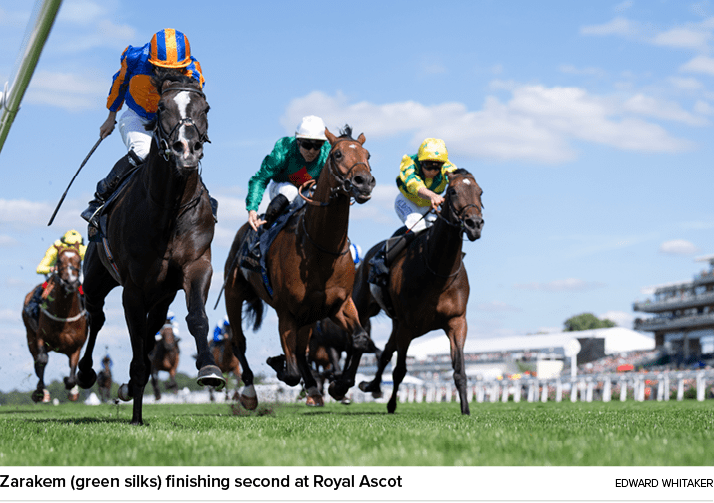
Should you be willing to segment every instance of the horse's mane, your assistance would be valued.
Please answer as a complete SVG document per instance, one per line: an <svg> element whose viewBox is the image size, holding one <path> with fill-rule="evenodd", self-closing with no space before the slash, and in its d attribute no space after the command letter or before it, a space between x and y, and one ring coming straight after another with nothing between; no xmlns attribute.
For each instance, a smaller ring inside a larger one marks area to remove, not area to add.
<svg viewBox="0 0 714 503"><path fill-rule="evenodd" d="M468 170L461 168L459 168L455 170L451 173L463 176L469 176L473 177L473 176Z"/></svg>
<svg viewBox="0 0 714 503"><path fill-rule="evenodd" d="M352 136L352 130L351 126L345 124L344 128L340 128L340 134L339 138L344 139L355 140Z"/></svg>

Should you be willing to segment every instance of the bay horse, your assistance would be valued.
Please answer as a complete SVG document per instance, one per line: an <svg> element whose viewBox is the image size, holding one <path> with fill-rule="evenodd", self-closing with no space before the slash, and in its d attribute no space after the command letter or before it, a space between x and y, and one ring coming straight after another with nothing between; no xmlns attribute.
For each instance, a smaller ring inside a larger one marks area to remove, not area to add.
<svg viewBox="0 0 714 503"><path fill-rule="evenodd" d="M179 290L184 290L188 313L186 319L188 330L195 339L197 354L198 384L223 387L226 383L208 348L207 337L209 326L205 305L212 275L211 246L215 225L208 192L200 177L199 169L208 127L207 115L209 107L204 94L193 79L180 75L153 81L160 96L155 122L146 127L153 130L153 141L148 157L127 182L110 209L106 225L106 238L101 242L91 241L84 260L85 292L90 328L87 347L79 365L78 375L80 386L87 388L93 385L97 376L92 369L92 355L97 335L105 321L103 307L107 294L118 285L123 287L122 300L132 347L129 383L120 385L118 396L123 401L133 400L131 425L143 424L142 411L143 392L150 376L151 364L148 356L155 343L155 336L167 318L168 309Z"/></svg>
<svg viewBox="0 0 714 503"><path fill-rule="evenodd" d="M31 396L34 402L46 400L45 394L44 373L48 360L48 352L62 353L69 357L70 374L64 380L65 388L69 390L68 398L75 402L78 398L76 371L82 347L87 339L87 320L80 293L80 274L82 261L78 245L58 247L56 264L43 292L37 329L29 314L23 308L22 317L26 328L28 345L34 361L35 372L39 380L36 389ZM24 305L28 305L35 288L25 298Z"/></svg>
<svg viewBox="0 0 714 503"><path fill-rule="evenodd" d="M149 355L151 363L151 382L154 392L155 400L160 400L161 394L159 386L158 375L158 371L165 371L169 373L169 378L166 384L166 389L175 393L178 388L175 378L179 361L179 355L180 353L178 344L181 338L176 337L173 328L173 322L168 318L159 332L159 337Z"/></svg>
<svg viewBox="0 0 714 503"><path fill-rule="evenodd" d="M97 382L99 394L99 397L102 402L106 402L110 401L111 397L112 376L111 369L112 361L108 354L102 359L102 370L98 373Z"/></svg>
<svg viewBox="0 0 714 503"><path fill-rule="evenodd" d="M362 133L355 141L350 127L346 126L338 138L326 128L325 133L332 149L316 183L312 200L302 195L308 203L298 211L277 235L266 256L266 276L272 290L272 295L267 289L261 274L234 266L236 258L251 230L247 222L237 232L224 268L226 309L233 332L233 351L239 360L243 371L242 378L246 386L241 396L241 404L254 408L258 405L253 385L253 374L245 358L246 341L242 326L243 303L247 302L247 314L254 317L254 329L259 328L262 320L263 301L275 309L278 315L279 335L284 355L268 358L268 364L276 370L278 379L291 386L297 386L303 378L308 396L308 404L320 406L325 403L306 360L306 352L314 323L328 316L351 335L353 346L363 349L369 337L360 324L351 296L356 270L349 249L348 224L351 198L360 204L367 202L375 185L369 162L369 153L363 146L366 137ZM349 373L343 373L341 380L330 383L329 394L339 401L354 383L355 365L350 382Z"/></svg>
<svg viewBox="0 0 714 503"><path fill-rule="evenodd" d="M465 374L463 349L467 333L466 309L470 290L467 272L463 264L462 241L463 233L471 241L479 240L484 223L481 198L483 191L469 171L458 169L448 175L449 185L435 223L425 231L420 233L401 254L397 256L390 267L387 298L393 308L392 331L379 360L375 378L370 382L362 381L358 387L365 392L380 393L382 373L397 350L397 362L393 371L394 387L386 408L390 414L396 410L399 386L407 372L406 363L407 351L412 340L434 330L443 329L449 339L454 379L459 394L462 414L470 414L466 391L467 379ZM354 300L362 322L379 313L381 308L370 289L379 287L368 284L370 260L383 246L384 242L376 244L367 254L363 266L359 268L354 293Z"/></svg>
<svg viewBox="0 0 714 503"><path fill-rule="evenodd" d="M234 354L232 348L232 330L229 325L225 331L223 340L219 342L212 340L209 343L209 347L218 366L224 374L228 374L233 373L236 380L236 389L232 399L240 399L240 394L238 388L242 378L240 364L238 359ZM228 400L228 388L226 388L226 397Z"/></svg>

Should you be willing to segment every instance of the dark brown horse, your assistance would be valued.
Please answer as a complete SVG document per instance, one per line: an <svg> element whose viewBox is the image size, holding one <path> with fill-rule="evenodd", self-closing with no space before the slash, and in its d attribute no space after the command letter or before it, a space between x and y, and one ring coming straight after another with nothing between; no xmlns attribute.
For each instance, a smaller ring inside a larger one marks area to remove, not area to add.
<svg viewBox="0 0 714 503"><path fill-rule="evenodd" d="M165 371L169 373L169 379L165 385L167 390L175 392L179 389L175 379L179 360L180 353L178 344L181 338L176 337L173 328L173 324L171 319L167 319L165 323L159 332L159 337L155 344L154 349L150 352L149 356L151 363L151 382L154 392L155 399L160 401L161 393L159 388L158 371Z"/></svg>
<svg viewBox="0 0 714 503"><path fill-rule="evenodd" d="M223 387L225 382L208 348L207 337L209 326L205 308L212 272L210 248L215 225L208 193L199 175L199 162L203 156L203 145L207 140L207 114L209 107L203 93L192 78L178 78L156 82L160 95L151 149L146 161L129 180L111 207L106 226L106 240L101 244L91 241L86 252L84 265L86 302L89 314L90 332L86 351L79 364L78 380L83 388L91 387L97 378L92 368L92 355L97 335L105 321L103 307L107 294L121 284L123 306L131 340L132 352L129 383L119 387L119 399L134 400L131 424L142 424L142 397L150 376L151 364L148 356L155 343L154 337L166 320L168 309L179 290L184 290L188 313L186 320L188 329L195 340L197 352L198 383Z"/></svg>
<svg viewBox="0 0 714 503"><path fill-rule="evenodd" d="M87 326L86 312L83 307L79 290L80 286L81 257L78 246L59 247L55 267L43 291L39 317L35 331L35 323L24 308L22 316L26 329L29 349L33 357L36 374L39 380L36 389L32 394L32 400L36 402L49 399L49 395L45 396L44 372L48 361L48 352L62 353L69 357L70 375L64 378L65 389L69 390L68 397L71 401L76 401L78 397L76 371L81 349L87 338ZM24 305L28 305L35 289L25 297Z"/></svg>
<svg viewBox="0 0 714 503"><path fill-rule="evenodd" d="M470 288L467 273L463 263L462 238L464 232L470 241L480 238L483 224L481 196L483 191L468 171L460 169L448 175L449 184L438 220L427 230L419 234L414 240L394 261L390 268L387 300L394 310L393 329L378 363L378 370L373 381L360 383L360 390L379 394L382 372L397 350L397 363L393 371L394 387L387 408L390 414L396 409L399 386L406 374L406 358L408 348L412 340L432 330L444 330L450 342L454 379L460 398L462 414L470 414L466 391L467 379L465 374L463 349L467 333L466 311ZM379 313L381 307L372 294L371 288L379 288L368 283L370 260L383 246L380 242L369 251L359 271L354 294L354 300L362 321Z"/></svg>
<svg viewBox="0 0 714 503"><path fill-rule="evenodd" d="M355 271L347 234L351 197L359 203L369 201L375 183L369 164L369 152L362 147L366 137L362 134L356 140L351 137L351 129L347 127L339 138L326 129L325 133L331 145L331 151L316 183L312 200L291 219L276 237L266 256L267 277L272 289L272 296L268 291L260 274L234 266L236 254L241 250L250 228L247 222L237 233L225 265L225 299L227 312L233 332L233 350L241 364L246 391L253 389L253 374L245 358L246 343L241 324L244 302L248 303L247 313L255 315L254 329L262 322L262 300L275 309L279 320L279 334L284 355L268 359L268 363L276 370L277 378L291 386L298 385L302 377L307 388L308 404L323 405L323 398L310 371L306 358L307 345L315 322L328 316L352 336L353 347L362 348L370 338L361 326L351 296ZM349 373L343 373L341 380L331 383L329 390L331 396L339 400L354 383L355 366L350 382Z"/></svg>
<svg viewBox="0 0 714 503"><path fill-rule="evenodd" d="M371 339L367 342L368 346L364 351L356 352L353 347L350 335L329 318L316 322L308 347L308 361L319 384L325 380L332 381L340 378L342 371L341 359L345 353L344 368L350 368L352 359L359 353L360 358L363 353L374 353L378 359L382 352ZM370 328L370 322L368 318L363 327L369 334ZM322 385L317 386L322 392Z"/></svg>

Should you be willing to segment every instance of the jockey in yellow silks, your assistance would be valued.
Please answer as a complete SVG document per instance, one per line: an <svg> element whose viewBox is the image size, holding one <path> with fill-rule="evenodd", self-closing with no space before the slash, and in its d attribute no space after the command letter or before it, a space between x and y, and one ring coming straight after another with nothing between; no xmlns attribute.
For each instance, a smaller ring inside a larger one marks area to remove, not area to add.
<svg viewBox="0 0 714 503"><path fill-rule="evenodd" d="M69 230L59 239L54 242L47 250L43 258L37 267L36 272L39 274L49 275L53 272L58 256L60 250L66 247L76 247L80 254L80 256L83 260L86 250L86 246L80 233L75 230ZM39 317L39 309L43 292L47 284L46 280L44 283L36 287L31 298L25 308L26 312L33 320L37 321Z"/></svg>
<svg viewBox="0 0 714 503"><path fill-rule="evenodd" d="M441 195L444 191L448 183L447 173L455 171L457 167L448 160L448 154L444 141L440 139L427 138L422 143L415 155L404 155L401 162L399 174L396 179L397 186L400 192L395 199L395 211L406 227L414 232L426 229L437 218L433 213L424 217L431 209L435 209L445 200Z"/></svg>
<svg viewBox="0 0 714 503"><path fill-rule="evenodd" d="M40 262L36 270L37 273L47 275L51 273L54 268L58 256L58 252L64 247L72 246L78 244L80 256L83 260L86 250L86 246L80 233L75 230L69 230L59 239L54 242L47 250L44 257Z"/></svg>
<svg viewBox="0 0 714 503"><path fill-rule="evenodd" d="M119 71L114 75L106 105L109 111L108 117L100 127L100 137L104 138L112 132L115 126L117 113L126 102L127 108L118 120L120 134L129 152L117 162L109 174L97 184L97 190L87 209L82 213L82 217L91 223L96 212L117 187L126 174L145 160L149 153L152 139L152 132L144 129L155 117L160 97L152 82L152 77L158 72L176 72L190 77L198 82L202 89L205 82L199 62L192 56L188 39L182 32L174 29L164 29L154 34L150 42L140 47L128 46L121 55L121 66Z"/></svg>
<svg viewBox="0 0 714 503"><path fill-rule="evenodd" d="M449 161L445 141L435 138L427 138L421 144L416 154L403 156L396 182L399 191L394 204L395 211L406 227L404 237L394 243L388 251L382 250L372 259L372 266L369 282L382 286L386 285L390 265L394 259L413 239L416 234L432 225L437 215L429 210L436 210L445 200L441 194L445 191L448 181L447 174L456 170L456 166Z"/></svg>

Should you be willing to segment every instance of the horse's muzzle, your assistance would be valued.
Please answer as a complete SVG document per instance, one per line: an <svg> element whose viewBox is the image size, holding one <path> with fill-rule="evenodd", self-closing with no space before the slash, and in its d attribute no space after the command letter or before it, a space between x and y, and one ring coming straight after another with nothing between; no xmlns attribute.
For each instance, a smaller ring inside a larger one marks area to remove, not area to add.
<svg viewBox="0 0 714 503"><path fill-rule="evenodd" d="M480 238L481 234L484 224L483 218L477 215L471 215L466 217L462 220L464 232L465 232L467 237L470 241L474 241Z"/></svg>
<svg viewBox="0 0 714 503"><path fill-rule="evenodd" d="M362 174L361 173L355 175L350 179L352 196L358 204L362 204L371 199L371 194L376 184L376 180L370 173Z"/></svg>

